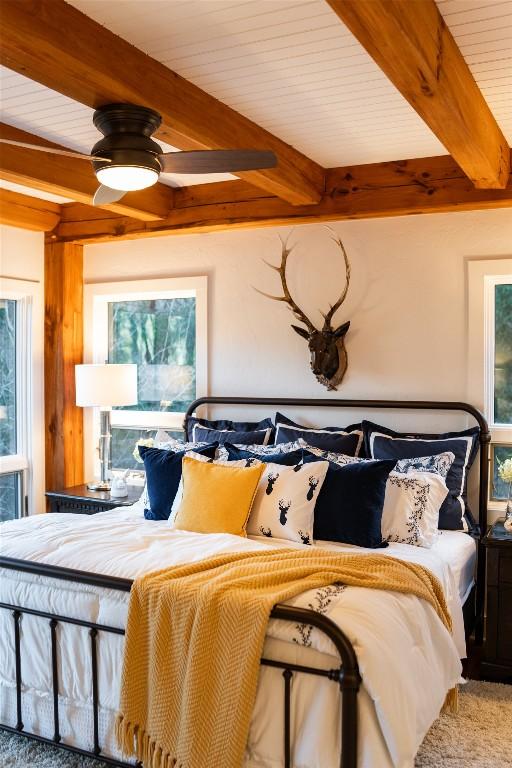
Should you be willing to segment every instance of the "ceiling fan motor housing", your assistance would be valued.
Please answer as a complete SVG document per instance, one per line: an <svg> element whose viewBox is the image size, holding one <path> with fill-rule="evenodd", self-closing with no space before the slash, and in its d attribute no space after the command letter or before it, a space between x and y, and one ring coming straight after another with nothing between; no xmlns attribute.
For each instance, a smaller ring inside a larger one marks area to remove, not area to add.
<svg viewBox="0 0 512 768"><path fill-rule="evenodd" d="M161 170L161 165L157 157L162 151L161 146L151 139L151 135L157 130L161 123L161 118L159 114L148 108L127 104L111 104L102 107L95 111L93 117L94 126L105 136L93 146L91 155L97 154L110 159L111 163L100 160L93 160L93 167L96 172L107 167L120 166L133 166L150 169L159 174Z"/></svg>

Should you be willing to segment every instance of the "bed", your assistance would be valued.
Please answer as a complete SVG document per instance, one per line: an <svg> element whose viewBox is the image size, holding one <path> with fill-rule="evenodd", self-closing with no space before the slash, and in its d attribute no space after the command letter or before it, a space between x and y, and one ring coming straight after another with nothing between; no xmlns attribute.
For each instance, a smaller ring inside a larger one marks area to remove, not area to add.
<svg viewBox="0 0 512 768"><path fill-rule="evenodd" d="M442 531L431 550L392 543L384 553L427 566L441 581L452 615L454 630L451 638L428 605L413 596L334 586L304 594L274 609L265 644L258 692L244 764L245 768L335 768L412 766L415 752L442 705L446 691L459 680L465 649L465 632L476 622L478 632L481 606L480 576L483 564L478 538L459 531ZM60 745L77 753L96 756L113 765L126 765L113 740L113 723L117 705L124 629L131 580L142 573L223 552L241 550L241 540L229 535L175 532L165 524L145 521L140 504L88 517L45 515L13 522L3 528L0 591L0 630L6 641L0 646L0 722L4 728ZM369 408L400 408L465 411L474 417L480 425L480 527L485 531L487 487L487 425L471 406L459 403L411 403L380 401L206 398L191 405L190 414L203 404ZM259 536L243 540L243 548L279 548L284 543ZM315 541L319 547L344 550L344 545ZM124 536L114 535L118 526Z"/></svg>

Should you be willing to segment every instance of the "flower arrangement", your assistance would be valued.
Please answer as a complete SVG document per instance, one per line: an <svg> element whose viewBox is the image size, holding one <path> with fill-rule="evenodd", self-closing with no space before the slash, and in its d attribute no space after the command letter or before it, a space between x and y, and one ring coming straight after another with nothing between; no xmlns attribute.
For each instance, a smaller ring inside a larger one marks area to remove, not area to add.
<svg viewBox="0 0 512 768"><path fill-rule="evenodd" d="M139 463L144 463L139 453L139 446L153 447L154 443L154 438L142 438L144 439L139 439L136 443L132 454L135 460Z"/></svg>
<svg viewBox="0 0 512 768"><path fill-rule="evenodd" d="M512 484L512 457L498 464L498 472L500 479L509 484Z"/></svg>
<svg viewBox="0 0 512 768"><path fill-rule="evenodd" d="M512 456L504 461L498 464L498 474L501 480L508 484L508 498L506 508L505 526L506 530L512 532L512 502L511 498L512 494Z"/></svg>

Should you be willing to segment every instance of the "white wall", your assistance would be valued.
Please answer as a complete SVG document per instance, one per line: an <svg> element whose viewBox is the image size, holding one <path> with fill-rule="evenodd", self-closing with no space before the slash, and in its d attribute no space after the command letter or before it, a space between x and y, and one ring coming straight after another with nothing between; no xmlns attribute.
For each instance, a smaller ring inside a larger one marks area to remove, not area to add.
<svg viewBox="0 0 512 768"><path fill-rule="evenodd" d="M279 294L279 277L262 263L262 257L278 264L280 253L278 233L287 234L288 229L262 229L158 238L92 245L85 248L85 282L206 274L209 278L209 386L211 394L279 395L323 397L466 399L467 330L466 277L468 259L512 256L512 212L507 209L341 222L332 225L344 241L353 268L348 298L336 318L340 322L350 318L351 326L346 338L349 360L347 375L337 393L327 393L310 372L306 342L290 329L291 315L286 307L256 294L252 286ZM290 241L300 243L289 259L289 284L293 295L316 323L321 323L319 308L326 309L329 301L334 301L343 284L343 262L322 225L296 226ZM415 414L414 424L423 421Z"/></svg>
<svg viewBox="0 0 512 768"><path fill-rule="evenodd" d="M4 225L0 225L0 277L12 277L25 280L34 280L44 284L44 233L31 231Z"/></svg>
<svg viewBox="0 0 512 768"><path fill-rule="evenodd" d="M289 327L293 317L286 307L256 294L251 286L279 295L279 277L262 263L262 257L277 264L280 257L279 233L286 235L290 229L262 229L159 238L93 245L85 248L84 269L86 282L207 274L209 281L209 394L230 395L469 400L484 389L468 379L468 326L467 273L470 260L512 257L512 210L495 210L341 222L331 225L344 241L353 268L348 298L335 319L340 323L350 318L351 326L346 339L349 361L346 376L338 392L328 393L311 374L306 342ZM343 284L343 262L322 225L296 226L290 241L300 243L289 259L289 285L295 298L317 324L322 322L318 309L327 309L329 301L335 301ZM447 413L371 412L363 415L393 427L429 431L463 428L474 424L473 420ZM306 423L343 425L362 417L360 413L285 411ZM476 465L470 479L470 501L476 511L478 474ZM481 409L484 402L474 402Z"/></svg>
<svg viewBox="0 0 512 768"><path fill-rule="evenodd" d="M31 293L32 298L33 320L32 335L33 371L31 413L31 419L29 435L31 452L30 458L31 488L30 508L35 512L44 512L44 384L43 380L44 300L44 234L13 227L0 225L0 288L9 286L9 291L19 291L25 294Z"/></svg>

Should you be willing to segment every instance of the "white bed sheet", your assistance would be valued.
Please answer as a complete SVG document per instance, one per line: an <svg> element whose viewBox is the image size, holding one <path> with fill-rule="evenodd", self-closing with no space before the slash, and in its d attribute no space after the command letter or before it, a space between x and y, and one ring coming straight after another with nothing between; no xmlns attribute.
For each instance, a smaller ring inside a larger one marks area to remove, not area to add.
<svg viewBox="0 0 512 768"><path fill-rule="evenodd" d="M477 543L475 539L463 531L452 531L445 530L439 531L432 548L450 567L462 605L466 601L475 583L476 562L477 554Z"/></svg>
<svg viewBox="0 0 512 768"><path fill-rule="evenodd" d="M439 711L446 693L459 679L464 646L461 605L457 585L442 544L439 552L396 543L379 552L425 565L441 580L455 625L452 639L429 604L413 596L352 587L331 591L325 613L343 629L355 647L363 680L359 703L359 768L412 768L416 750ZM257 537L248 540L226 535L205 535L174 531L166 524L144 521L141 508L134 506L90 516L43 515L2 525L0 538L3 555L131 578L139 574L178 563L195 561L218 552L303 545ZM1 573L0 594L3 601L123 627L125 623L128 594L7 571ZM308 676L294 677L292 732L295 768L334 768L338 763L340 710L337 686ZM63 740L91 749L90 679L87 632L69 625L60 629L60 681L61 729ZM24 727L52 736L51 685L47 620L26 616L22 619ZM276 670L263 668L244 764L245 768L280 768L282 764L282 682ZM100 636L100 736L108 754L116 754L112 729L118 698L123 639L119 636ZM326 637L314 629L305 648L298 628L283 622L271 621L264 654L309 664L312 657L332 668L334 648ZM0 610L0 631L5 639L0 648L0 721L10 723L15 721L14 653L11 616ZM319 607L317 589L289 601L296 605ZM318 545L331 549L346 549L341 545L317 541ZM357 549L363 557L367 550Z"/></svg>

